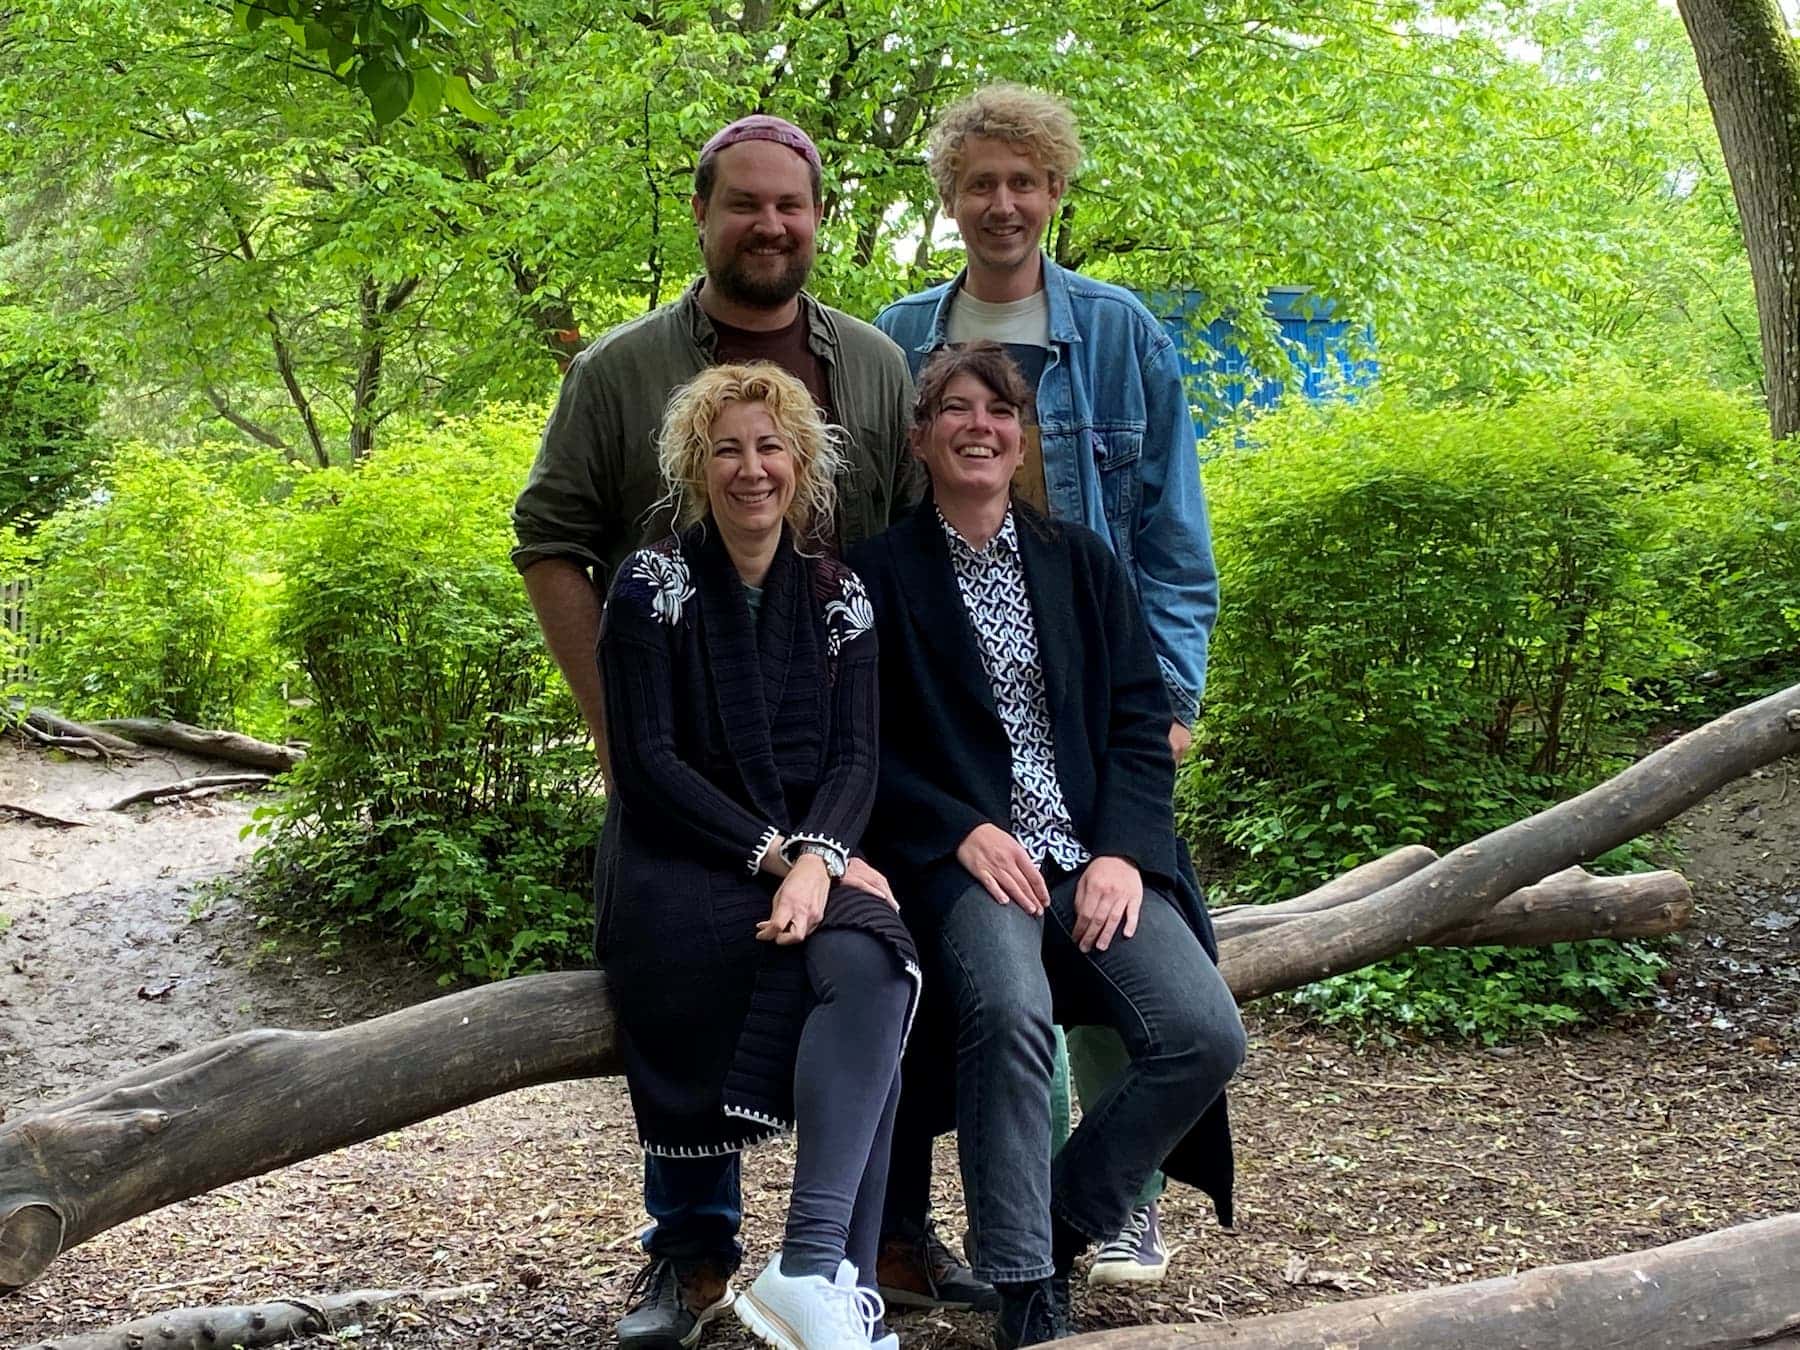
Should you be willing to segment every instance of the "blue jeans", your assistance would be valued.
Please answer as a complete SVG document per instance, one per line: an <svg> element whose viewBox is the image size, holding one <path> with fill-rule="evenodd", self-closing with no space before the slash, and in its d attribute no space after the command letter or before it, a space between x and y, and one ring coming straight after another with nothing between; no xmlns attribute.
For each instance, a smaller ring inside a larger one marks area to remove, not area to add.
<svg viewBox="0 0 1800 1350"><path fill-rule="evenodd" d="M655 1223L642 1242L651 1257L670 1259L681 1265L705 1261L719 1268L721 1274L730 1275L741 1263L742 1249L737 1237L741 1224L740 1155L734 1153L711 1157L680 1158L645 1156L644 1206Z"/></svg>
<svg viewBox="0 0 1800 1350"><path fill-rule="evenodd" d="M1051 905L1041 920L995 902L975 884L952 905L937 934L945 982L956 1013L959 1152L978 1276L993 1283L1020 1283L1053 1274L1051 1213L1094 1241L1109 1239L1123 1226L1141 1186L1221 1092L1242 1061L1246 1041L1234 999L1196 937L1167 897L1147 887L1135 936L1115 937L1108 951L1080 952L1071 937L1077 876L1065 876L1051 885ZM1123 1075L1086 1110L1080 1125L1053 1161L1050 1092L1054 1061L1054 1025L1109 1025L1120 1034L1130 1058Z"/></svg>

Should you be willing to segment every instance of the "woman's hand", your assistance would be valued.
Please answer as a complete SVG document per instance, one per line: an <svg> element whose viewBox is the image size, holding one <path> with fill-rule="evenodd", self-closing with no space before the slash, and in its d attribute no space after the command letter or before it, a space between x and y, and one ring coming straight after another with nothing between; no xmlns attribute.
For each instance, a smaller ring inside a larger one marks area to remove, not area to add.
<svg viewBox="0 0 1800 1350"><path fill-rule="evenodd" d="M794 863L776 891L770 918L757 925L756 938L782 945L793 945L803 942L822 920L831 880L823 859L804 853Z"/></svg>
<svg viewBox="0 0 1800 1350"><path fill-rule="evenodd" d="M791 868L781 852L786 840L784 835L776 834L770 840L758 862L758 871L780 878L785 878Z"/></svg>
<svg viewBox="0 0 1800 1350"><path fill-rule="evenodd" d="M1078 881L1074 902L1075 920L1071 935L1081 952L1106 951L1117 931L1128 939L1135 934L1143 898L1142 878L1137 866L1122 858L1107 856L1093 858Z"/></svg>
<svg viewBox="0 0 1800 1350"><path fill-rule="evenodd" d="M890 885L883 874L862 858L850 857L843 879L844 884L863 890L884 900L897 912L899 907Z"/></svg>
<svg viewBox="0 0 1800 1350"><path fill-rule="evenodd" d="M1048 890L1042 875L1024 848L1015 837L990 822L984 822L969 833L957 848L955 857L1000 905L1014 903L1032 917L1040 916L1049 903Z"/></svg>

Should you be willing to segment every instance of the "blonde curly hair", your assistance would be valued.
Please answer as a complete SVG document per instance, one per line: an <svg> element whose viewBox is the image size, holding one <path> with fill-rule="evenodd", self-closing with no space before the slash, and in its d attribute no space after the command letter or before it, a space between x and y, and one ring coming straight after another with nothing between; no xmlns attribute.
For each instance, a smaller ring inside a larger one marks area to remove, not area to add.
<svg viewBox="0 0 1800 1350"><path fill-rule="evenodd" d="M948 108L930 131L927 149L928 166L935 186L946 210L954 206L957 183L964 163L962 147L969 136L987 137L1016 146L1050 175L1053 183L1066 186L1079 167L1082 152L1073 112L1062 99L1018 84L997 83L976 91Z"/></svg>
<svg viewBox="0 0 1800 1350"><path fill-rule="evenodd" d="M841 429L826 424L804 383L771 362L712 366L675 391L668 405L657 439L658 466L667 489L665 502L674 507L678 529L705 517L709 510L705 468L712 454L711 426L726 406L737 402L763 405L795 460L795 494L784 518L800 541L828 536L836 508L836 478L844 462Z"/></svg>

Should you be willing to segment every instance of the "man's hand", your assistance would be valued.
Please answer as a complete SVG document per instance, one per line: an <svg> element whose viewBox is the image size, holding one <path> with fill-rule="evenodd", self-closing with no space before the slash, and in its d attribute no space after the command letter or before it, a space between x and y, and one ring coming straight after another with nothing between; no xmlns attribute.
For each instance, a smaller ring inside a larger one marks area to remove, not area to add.
<svg viewBox="0 0 1800 1350"><path fill-rule="evenodd" d="M1094 857L1079 879L1074 900L1075 920L1071 935L1082 952L1107 950L1116 932L1128 939L1135 934L1143 897L1142 877L1137 867L1122 857Z"/></svg>
<svg viewBox="0 0 1800 1350"><path fill-rule="evenodd" d="M756 938L782 945L793 945L803 942L817 926L823 916L831 880L824 861L816 856L806 854L797 859L775 893L770 918L757 925Z"/></svg>
<svg viewBox="0 0 1800 1350"><path fill-rule="evenodd" d="M1171 723L1168 738L1175 762L1179 766L1192 744L1192 734L1189 727L1177 720Z"/></svg>
<svg viewBox="0 0 1800 1350"><path fill-rule="evenodd" d="M974 828L956 849L956 859L1001 905L1013 903L1033 917L1040 916L1049 903L1048 889L1041 874L1022 845L1010 834L988 821Z"/></svg>
<svg viewBox="0 0 1800 1350"><path fill-rule="evenodd" d="M884 900L898 912L899 907L890 885L884 875L865 860L857 857L850 857L842 880L845 884L875 895Z"/></svg>

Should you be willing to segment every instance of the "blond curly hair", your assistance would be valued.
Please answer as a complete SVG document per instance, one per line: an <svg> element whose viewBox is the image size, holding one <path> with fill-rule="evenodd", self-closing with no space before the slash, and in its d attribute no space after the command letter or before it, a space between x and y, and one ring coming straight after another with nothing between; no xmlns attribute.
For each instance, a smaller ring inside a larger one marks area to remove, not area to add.
<svg viewBox="0 0 1800 1350"><path fill-rule="evenodd" d="M677 528L699 521L709 510L705 468L712 454L711 426L727 405L738 403L762 404L794 458L796 491L784 518L800 541L828 536L836 507L836 478L844 462L841 429L826 424L804 383L771 362L712 366L675 391L667 407L657 439L658 466L667 491L664 501L675 509Z"/></svg>
<svg viewBox="0 0 1800 1350"><path fill-rule="evenodd" d="M996 83L975 92L949 107L930 131L927 148L928 165L935 186L946 209L953 208L957 184L964 162L962 147L969 136L979 136L1002 141L1019 148L1050 175L1053 183L1066 186L1079 167L1082 152L1073 112L1064 101L1046 93L1013 83Z"/></svg>

